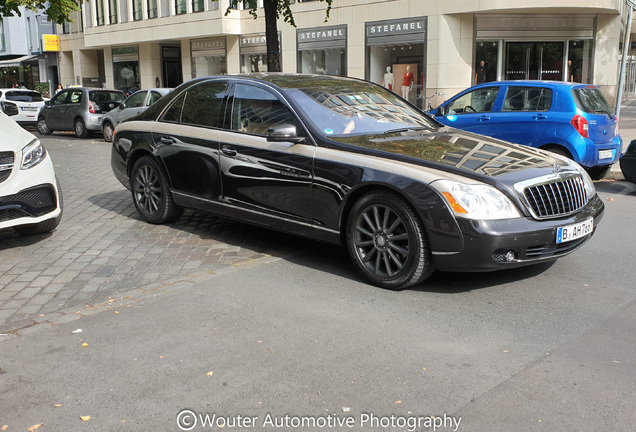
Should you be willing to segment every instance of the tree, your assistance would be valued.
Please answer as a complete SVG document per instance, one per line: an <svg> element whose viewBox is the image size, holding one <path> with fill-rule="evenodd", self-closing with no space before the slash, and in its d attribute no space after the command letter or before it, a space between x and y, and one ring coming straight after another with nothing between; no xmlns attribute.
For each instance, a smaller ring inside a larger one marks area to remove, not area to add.
<svg viewBox="0 0 636 432"><path fill-rule="evenodd" d="M292 0L263 0L267 51L267 59L268 71L273 72L281 72L280 59L280 47L278 37L278 33L277 20L282 16L286 22L295 28L296 25L291 8ZM244 3L249 10L254 19L258 18L257 4L258 0L229 0L230 4L225 13L226 17L231 12L232 8L236 6L240 3ZM327 3L325 22L328 20L332 5L333 0L318 0Z"/></svg>
<svg viewBox="0 0 636 432"><path fill-rule="evenodd" d="M45 10L49 19L58 24L62 24L66 21L73 21L71 16L74 11L80 10L80 0L0 0L0 19L3 17L8 17L16 15L21 16L20 8L23 6L34 11Z"/></svg>

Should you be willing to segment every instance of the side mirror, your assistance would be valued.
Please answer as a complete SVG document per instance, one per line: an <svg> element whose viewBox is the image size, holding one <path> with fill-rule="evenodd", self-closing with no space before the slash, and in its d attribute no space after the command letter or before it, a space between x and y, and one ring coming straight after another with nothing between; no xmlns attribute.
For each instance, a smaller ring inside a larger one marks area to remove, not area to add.
<svg viewBox="0 0 636 432"><path fill-rule="evenodd" d="M126 108L126 106L125 102L121 102L119 105L119 109L123 109L122 110Z"/></svg>
<svg viewBox="0 0 636 432"><path fill-rule="evenodd" d="M13 116L18 115L19 111L17 105L13 103L10 102L2 101L1 104L2 111L8 116Z"/></svg>
<svg viewBox="0 0 636 432"><path fill-rule="evenodd" d="M305 141L305 138L298 136L296 126L287 124L285 124L268 129L267 140L269 142L285 142L300 143Z"/></svg>

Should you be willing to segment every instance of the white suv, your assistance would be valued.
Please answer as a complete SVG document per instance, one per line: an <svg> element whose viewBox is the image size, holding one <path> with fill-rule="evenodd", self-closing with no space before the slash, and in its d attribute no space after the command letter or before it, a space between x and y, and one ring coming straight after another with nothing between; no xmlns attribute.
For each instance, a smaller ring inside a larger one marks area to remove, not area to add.
<svg viewBox="0 0 636 432"><path fill-rule="evenodd" d="M44 105L44 100L41 94L33 90L21 89L0 89L0 101L12 102L18 109L18 114L12 119L20 125L26 125L35 126L37 122L38 113Z"/></svg>
<svg viewBox="0 0 636 432"><path fill-rule="evenodd" d="M40 234L54 230L62 220L62 193L56 178L52 161L47 151L35 136L18 125L7 115L17 115L17 108L13 103L1 102L4 113L0 113L0 129L3 135L0 145L0 229L11 228L24 235Z"/></svg>

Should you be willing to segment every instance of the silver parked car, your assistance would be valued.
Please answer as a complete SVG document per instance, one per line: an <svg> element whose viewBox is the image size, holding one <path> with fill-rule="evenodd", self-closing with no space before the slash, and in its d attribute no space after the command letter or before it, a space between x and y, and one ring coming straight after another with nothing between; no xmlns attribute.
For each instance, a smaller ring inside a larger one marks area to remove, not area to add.
<svg viewBox="0 0 636 432"><path fill-rule="evenodd" d="M124 92L117 90L77 87L60 90L50 101L46 101L44 106L38 115L37 128L40 134L49 135L55 130L68 131L74 131L77 136L82 138L87 137L90 131L101 131L101 121L104 114L117 107L125 98Z"/></svg>
<svg viewBox="0 0 636 432"><path fill-rule="evenodd" d="M113 138L113 133L117 125L124 120L140 113L156 102L163 96L173 90L169 88L150 88L152 89L139 90L130 96L116 108L104 115L102 119L102 131L105 142L111 142Z"/></svg>

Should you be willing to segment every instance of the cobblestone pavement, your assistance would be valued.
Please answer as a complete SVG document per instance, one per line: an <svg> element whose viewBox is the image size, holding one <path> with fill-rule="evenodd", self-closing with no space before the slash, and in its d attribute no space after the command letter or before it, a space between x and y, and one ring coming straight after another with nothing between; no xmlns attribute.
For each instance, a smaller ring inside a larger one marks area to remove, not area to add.
<svg viewBox="0 0 636 432"><path fill-rule="evenodd" d="M157 287L203 272L214 272L246 262L273 256L284 256L304 247L312 247L312 243L274 232L192 211L186 211L181 219L172 225L151 225L141 221L134 207L130 194L115 178L110 167L110 145L97 137L78 139L73 135L57 133L49 137L40 137L51 155L63 191L64 213L61 225L51 234L29 237L20 236L12 230L0 231L0 333L13 332L40 322L55 322L63 319L64 313L109 301L134 289Z"/></svg>

